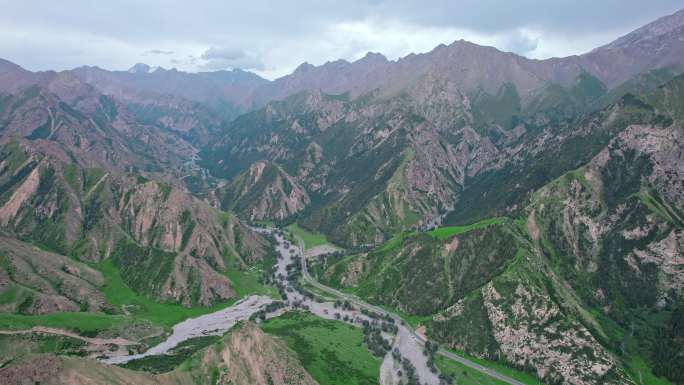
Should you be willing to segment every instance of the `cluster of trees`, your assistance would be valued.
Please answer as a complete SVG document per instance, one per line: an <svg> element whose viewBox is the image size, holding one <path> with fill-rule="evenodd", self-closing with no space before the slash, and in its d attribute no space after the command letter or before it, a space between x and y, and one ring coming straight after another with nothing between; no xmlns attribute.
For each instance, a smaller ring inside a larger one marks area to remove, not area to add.
<svg viewBox="0 0 684 385"><path fill-rule="evenodd" d="M452 374L448 374L440 373L439 376L440 385L450 385L455 384L455 379L453 375ZM464 371L464 376L468 373Z"/></svg>
<svg viewBox="0 0 684 385"><path fill-rule="evenodd" d="M283 300L287 300L287 290L284 284L281 283L281 281L276 281L275 284L280 296L282 299Z"/></svg>
<svg viewBox="0 0 684 385"><path fill-rule="evenodd" d="M334 306L337 310L337 308L341 308L343 310L350 311L354 311L355 309L348 300L340 301L342 300L337 300L334 302Z"/></svg>
<svg viewBox="0 0 684 385"><path fill-rule="evenodd" d="M434 362L434 356L439 348L438 344L428 340L425 344L423 352L427 359L427 366L433 373L437 373L438 371Z"/></svg>
<svg viewBox="0 0 684 385"><path fill-rule="evenodd" d="M258 282L265 285L270 285L275 283L275 282L277 267L276 263L274 263L265 269L264 269L262 273L259 277ZM280 254L277 254L277 257L280 258Z"/></svg>
<svg viewBox="0 0 684 385"><path fill-rule="evenodd" d="M671 313L669 321L665 326L656 331L656 341L661 341L654 350L653 356L654 365L653 372L659 376L664 376L676 383L684 383L684 302L680 302Z"/></svg>
<svg viewBox="0 0 684 385"><path fill-rule="evenodd" d="M379 313L365 309L361 309L361 313L374 320L378 320L383 318L383 315ZM393 323L394 321L391 317L387 316L389 318L388 321Z"/></svg>
<svg viewBox="0 0 684 385"><path fill-rule="evenodd" d="M309 305L305 304L302 300L295 300L297 301L293 301L292 306L296 309L301 309L307 311L310 309Z"/></svg>
<svg viewBox="0 0 684 385"><path fill-rule="evenodd" d="M399 370L397 374L400 377L405 376L407 380L406 385L420 385L420 383L414 366L408 358L402 357L398 349L396 347L392 352L393 357L397 362L401 362L402 367L403 371Z"/></svg>
<svg viewBox="0 0 684 385"><path fill-rule="evenodd" d="M287 280L291 282L296 281L301 274L302 269L301 262L298 258L286 266L287 276Z"/></svg>
<svg viewBox="0 0 684 385"><path fill-rule="evenodd" d="M378 357L382 357L391 349L391 345L382 335L382 329L371 323L365 320L363 326L364 339L364 343L374 356Z"/></svg>
<svg viewBox="0 0 684 385"><path fill-rule="evenodd" d="M341 314L336 312L334 315L337 320L341 320L340 319L346 322L352 323L356 323L359 321L358 318L353 318L348 315L349 314L341 315Z"/></svg>
<svg viewBox="0 0 684 385"><path fill-rule="evenodd" d="M249 317L250 321L257 321L255 320L265 321L268 314L276 311L286 306L286 303L281 301L274 301L267 304L265 307L254 313Z"/></svg>
<svg viewBox="0 0 684 385"><path fill-rule="evenodd" d="M378 357L384 356L391 348L391 343L383 337L383 333L394 335L398 332L398 327L394 324L394 320L389 317L390 321L383 320L382 316L377 313L372 312L362 309L362 312L371 318L371 321L365 319L361 321L363 327L364 339L365 344L371 352L373 354ZM369 316L371 313L373 317Z"/></svg>

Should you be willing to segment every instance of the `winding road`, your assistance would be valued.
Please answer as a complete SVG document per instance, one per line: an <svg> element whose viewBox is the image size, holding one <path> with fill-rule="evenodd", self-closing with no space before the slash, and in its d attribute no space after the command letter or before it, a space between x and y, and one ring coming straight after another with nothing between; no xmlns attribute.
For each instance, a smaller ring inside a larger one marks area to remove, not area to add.
<svg viewBox="0 0 684 385"><path fill-rule="evenodd" d="M407 330L414 339L422 345L427 341L421 336L406 322L398 315L376 306L366 303L357 297L340 291L322 284L312 277L308 270L303 240L295 235L298 241L300 251L302 270L302 278L309 284L339 299L346 300L358 307L366 309L383 315L392 317L398 325L402 325ZM444 357L460 363L470 368L478 371L506 383L513 385L525 385L524 383L502 374L492 369L483 366L447 350L440 348L436 353Z"/></svg>

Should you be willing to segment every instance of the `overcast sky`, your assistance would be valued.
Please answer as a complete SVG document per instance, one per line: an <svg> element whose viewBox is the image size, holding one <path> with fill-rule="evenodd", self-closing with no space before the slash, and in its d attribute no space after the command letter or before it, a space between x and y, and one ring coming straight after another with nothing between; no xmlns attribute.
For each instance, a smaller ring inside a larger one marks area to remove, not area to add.
<svg viewBox="0 0 684 385"><path fill-rule="evenodd" d="M200 71L239 68L252 71L270 79L289 73L304 60L315 65L341 58L352 61L363 56L369 51L380 52L392 60L413 52L427 52L440 43L448 44L460 38L535 58L579 54L606 43L644 24L684 7L682 0L447 0L324 0L250 1L210 0L181 1L161 0L0 0L0 56L31 70L68 69L87 64L118 70L127 69L137 62L189 71Z"/></svg>

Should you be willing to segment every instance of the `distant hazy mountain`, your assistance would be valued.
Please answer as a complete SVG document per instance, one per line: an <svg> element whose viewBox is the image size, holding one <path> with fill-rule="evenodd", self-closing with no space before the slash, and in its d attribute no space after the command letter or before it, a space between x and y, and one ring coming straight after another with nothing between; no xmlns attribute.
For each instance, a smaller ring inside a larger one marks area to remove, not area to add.
<svg viewBox="0 0 684 385"><path fill-rule="evenodd" d="M255 100L262 102L273 99L278 99L306 89L318 89L325 93L340 94L348 92L353 96L362 94L378 88L386 92L398 91L417 79L429 73L448 79L456 84L463 93L479 89L495 94L504 83L514 84L522 97L550 82L566 86L572 84L580 73L585 71L596 77L609 88L613 88L641 73L660 68L668 68L678 72L682 70L684 61L684 42L681 38L684 26L684 11L661 18L607 45L580 56L536 60L463 41L457 41L448 46L442 45L427 53L409 55L396 61L390 61L380 54L370 53L360 60L351 63L341 60L317 66L304 63L291 74L259 87L255 94Z"/></svg>
<svg viewBox="0 0 684 385"><path fill-rule="evenodd" d="M270 82L255 74L240 70L192 73L151 67L143 63L136 64L127 71L111 71L85 66L69 71L104 94L111 95L123 100L140 101L162 95L177 97L231 111L223 114L230 117L273 100L278 100L301 91L317 89L328 94L348 93L353 97L378 89L385 93L397 92L428 73L450 80L463 92L482 90L488 93L496 93L503 84L513 84L522 98L549 83L570 86L581 72L587 72L597 78L609 88L614 88L641 73L663 68L678 72L682 70L684 59L684 42L680 39L684 28L684 10L657 20L611 43L583 55L541 60L536 60L463 41L457 41L449 45L441 45L424 54L412 54L391 62L379 53L369 53L363 58L354 62L339 60L316 66L304 63L291 74ZM16 67L9 63L4 63L2 67Z"/></svg>

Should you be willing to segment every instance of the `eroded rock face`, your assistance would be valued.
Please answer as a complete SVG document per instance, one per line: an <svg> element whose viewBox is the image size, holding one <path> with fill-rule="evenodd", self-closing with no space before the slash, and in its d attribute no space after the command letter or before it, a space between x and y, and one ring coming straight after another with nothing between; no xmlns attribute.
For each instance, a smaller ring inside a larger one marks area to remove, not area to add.
<svg viewBox="0 0 684 385"><path fill-rule="evenodd" d="M665 120L666 124L632 125L620 133L587 165L555 181L539 191L533 203L528 227L534 222L533 239L553 265L563 266L558 275L565 283L555 285L558 291L570 290L576 294L563 295L562 307L580 309L577 301L611 319L633 322L629 312L645 308L654 313L675 305L684 297L684 265L682 237L681 202L684 160L681 149L682 132L680 123ZM599 351L592 353L594 367L578 361L573 364L580 373L598 372L609 369L608 373L619 373L619 361ZM560 340L575 346L594 345L592 339L581 341L588 336L579 324L570 328L573 334L549 340L541 350L529 350L528 354L551 357L542 351ZM591 325L591 335L605 337L605 332L596 320L579 310L584 325ZM565 379L569 383L586 383L583 375ZM519 336L520 329L503 333ZM487 309L492 314L496 300ZM503 342L500 349L512 348ZM526 311L527 317L538 312ZM652 323L644 328L657 328ZM485 298L494 298L491 292ZM508 358L516 355L509 351Z"/></svg>
<svg viewBox="0 0 684 385"><path fill-rule="evenodd" d="M605 130L609 138L583 166L558 178L535 193L521 215L526 221L518 226L525 233L515 241L516 256L501 274L488 279L482 288L457 295L436 306L438 312L429 323L428 334L440 342L482 357L504 360L533 372L546 381L574 384L631 383L622 358L608 350L620 342L611 335L615 326L638 322L632 312L646 311L664 316L684 298L682 283L682 188L684 163L681 113L675 103L682 95L675 82L664 87L649 100L650 106L639 100L627 99L589 119L567 139ZM403 259L421 246L391 251L391 266L375 252L367 253L374 258L364 258L364 272L376 272L375 281L384 282L383 290L387 292L406 282L412 282L412 293L433 293L435 283L441 284L440 275L430 275L431 280L411 281L419 271L427 270L439 252L435 250L422 255L420 267L408 273L403 270ZM370 285L364 281L360 293L403 310L415 312L411 300L399 295L384 298L365 291ZM343 271L339 265L328 266L328 280L344 287L343 279L352 272L350 262ZM462 251L464 238L458 235L442 248L444 254ZM539 146L555 147L560 143L549 132L539 137ZM643 337L656 332L658 324L644 323ZM454 271L454 265L440 258L441 269ZM477 255L482 257L488 241L479 245ZM435 293L424 299L422 306L439 296ZM442 293L457 281L443 283ZM531 152L542 154L546 149L534 147ZM653 344L670 344L666 337ZM422 249L429 249L427 240L422 243ZM475 272L461 268L467 275Z"/></svg>
<svg viewBox="0 0 684 385"><path fill-rule="evenodd" d="M235 328L219 343L194 354L192 367L188 369L176 369L170 372L156 375L140 371L135 371L83 358L47 355L39 355L26 357L0 369L0 385L32 385L36 383L52 385L90 385L110 383L144 385L160 384L193 385L315 385L316 383L285 343L265 334L257 327L251 324L245 324Z"/></svg>
<svg viewBox="0 0 684 385"><path fill-rule="evenodd" d="M622 376L606 376L609 372L617 370L618 363L599 343L586 328L576 321L570 321L561 314L561 309L549 299L548 293L518 284L514 292L502 293L498 292L494 284L490 283L482 289L484 304L492 326L492 331L502 353L508 362L534 369L539 377L548 381L560 381L567 384L584 385L599 383L610 384L625 384L626 378Z"/></svg>
<svg viewBox="0 0 684 385"><path fill-rule="evenodd" d="M36 191L39 183L40 173L40 167L35 167L23 183L14 191L9 199L0 209L0 223L5 226L16 217L22 205L29 200Z"/></svg>
<svg viewBox="0 0 684 385"><path fill-rule="evenodd" d="M136 186L124 193L124 202L121 202L117 222L123 226L141 246L163 250L172 261L169 265L170 271L159 276L159 283L152 288L162 299L181 302L187 305L198 304L209 305L217 301L232 298L236 295L231 283L224 273L229 267L225 264L225 256L229 254L246 266L262 259L268 252L268 243L259 235L253 232L231 215L222 213L176 188L154 182L149 182ZM140 261L132 256L125 256L126 264L131 264L129 269L144 268L146 261ZM112 255L117 258L115 249Z"/></svg>
<svg viewBox="0 0 684 385"><path fill-rule="evenodd" d="M633 305L662 306L682 296L683 291L681 269L684 265L680 214L684 189L684 157L681 150L682 132L677 122L667 127L632 125L622 132L585 167L540 191L537 206L537 218L543 218L555 247L573 259L572 267L577 271L593 275L622 276L624 294L608 289L611 280L602 279L597 282L603 294L595 299L608 314L618 309L612 308L611 300L628 297ZM652 294L638 299L628 287L637 281L650 286ZM613 274L607 266L619 266Z"/></svg>
<svg viewBox="0 0 684 385"><path fill-rule="evenodd" d="M261 384L265 385L274 384L287 385L291 384L312 385L316 383L308 373L302 368L300 363L292 354L288 347L281 341L277 341L272 337L265 335L262 330L250 324L246 324L238 331L232 333L226 347L219 351L207 352L204 360L211 360L212 355L217 354L220 369L224 364L227 370L223 372L218 380L220 384Z"/></svg>
<svg viewBox="0 0 684 385"><path fill-rule="evenodd" d="M531 271L512 269L433 317L429 330L431 336L454 348L460 349L480 357L503 360L534 373L545 382L575 384L626 384L631 383L619 360L603 346L583 324L567 303L559 304Z"/></svg>
<svg viewBox="0 0 684 385"><path fill-rule="evenodd" d="M275 220L280 221L295 215L306 207L310 202L309 194L298 184L296 179L285 172L280 166L264 161L258 161L249 167L247 171L237 177L219 193L222 197L224 208L236 211L240 215L250 220ZM317 150L312 149L314 158Z"/></svg>
<svg viewBox="0 0 684 385"><path fill-rule="evenodd" d="M227 254L246 266L261 260L269 251L268 241L245 226L235 217L218 211L170 182L166 183L98 168L88 168L70 161L64 150L57 148L47 154L29 142L9 142L2 147L3 164L0 174L7 199L0 209L4 231L37 241L63 255L73 255L84 261L99 262L111 258L116 266L125 271L124 278L134 289L166 301L179 302L189 306L198 304L209 305L217 301L233 298L236 294L225 272L228 268L224 262ZM44 285L26 311L42 313L53 311L77 311L83 307L98 309L103 307L101 295L79 296L74 292L62 298L49 291L50 285ZM38 259L32 262L47 267L51 262Z"/></svg>

